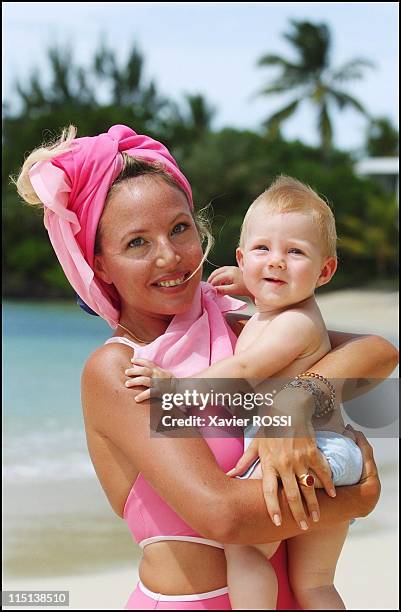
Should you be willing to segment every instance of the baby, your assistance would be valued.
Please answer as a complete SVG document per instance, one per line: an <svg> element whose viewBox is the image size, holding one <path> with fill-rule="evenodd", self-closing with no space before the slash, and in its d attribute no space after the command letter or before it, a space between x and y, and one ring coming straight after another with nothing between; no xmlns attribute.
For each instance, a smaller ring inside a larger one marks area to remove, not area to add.
<svg viewBox="0 0 401 612"><path fill-rule="evenodd" d="M306 371L320 360L331 349L328 334L314 295L315 289L329 282L337 268L335 221L331 209L312 189L292 178L281 176L254 201L246 213L242 227L240 241L236 254L246 288L254 298L256 311L246 324L237 341L234 356L214 364L193 378L237 378L262 381L270 377L292 378ZM336 565L348 531L348 523L339 523L332 529L303 534L288 540L288 563L291 586L302 609L344 609L344 604L333 584ZM226 545L228 585L232 609L276 609L277 579L269 560L279 547L278 543L254 545ZM346 430L338 408L316 433L316 442L331 470L334 485L350 485L359 482L362 470L362 459L359 449ZM138 367L126 371L130 375L149 374L148 368ZM249 478L263 478L259 464ZM148 389L136 397L139 402L150 396ZM133 358L133 362L145 366L154 364ZM161 370L156 366L152 376L162 377ZM321 487L321 483L316 476L314 486ZM250 442L250 438L245 438L245 451Z"/></svg>

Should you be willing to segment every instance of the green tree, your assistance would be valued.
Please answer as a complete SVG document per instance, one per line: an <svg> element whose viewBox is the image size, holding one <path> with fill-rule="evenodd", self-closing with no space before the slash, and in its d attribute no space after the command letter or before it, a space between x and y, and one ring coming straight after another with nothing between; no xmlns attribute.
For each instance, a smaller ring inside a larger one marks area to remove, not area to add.
<svg viewBox="0 0 401 612"><path fill-rule="evenodd" d="M182 163L191 152L192 145L202 140L212 129L212 124L216 111L214 107L210 105L202 94L185 94L183 103L179 104L171 101L169 107L169 113L165 117L164 124L161 130L167 144L174 149L178 162Z"/></svg>
<svg viewBox="0 0 401 612"><path fill-rule="evenodd" d="M215 265L235 265L235 248L238 242L243 217L251 202L268 186L277 175L284 174L296 177L324 196L333 207L340 239L340 262L339 269L328 289L363 283L376 277L379 272L378 257L373 239L375 228L379 226L383 244L396 244L396 227L393 207L379 186L373 181L355 176L353 159L348 153L332 151L330 166L322 163L320 150L297 141L288 142L252 132L226 128L220 131L209 133L201 142L193 144L182 166L193 187L194 199L198 206L204 206L211 202L213 213L213 232L217 243L208 259ZM386 275L395 275L394 249L387 249L383 270ZM348 222L349 216L359 220L361 231L355 232ZM357 239L358 243L352 250L351 239ZM380 221L380 209L383 209L383 221Z"/></svg>
<svg viewBox="0 0 401 612"><path fill-rule="evenodd" d="M396 272L398 256L398 230L397 226L398 210L396 197L370 194L368 198L368 205L363 215L355 215L345 212L341 218L341 236L339 242L339 249L340 253L351 255L355 261L366 261L373 260L374 264L371 274L379 279L387 278Z"/></svg>
<svg viewBox="0 0 401 612"><path fill-rule="evenodd" d="M214 110L202 94L187 95L177 102L160 96L155 84L145 78L143 57L134 46L125 62L118 61L112 52L101 46L86 70L81 70L71 54L64 57L60 50L50 56L51 75L46 84L35 72L27 83L19 87L19 110L12 113L13 105L6 102L3 106L3 177L4 261L5 296L51 297L74 296L64 277L47 237L41 212L21 203L8 177L17 172L25 154L44 140L50 140L60 133L61 128L71 123L78 127L78 135L93 135L103 132L116 123L131 125L137 132L150 134L167 145L180 164L192 186L196 205L202 207L211 202L214 210L213 232L218 242L209 259L218 266L236 262L234 256L243 217L250 203L281 173L296 177L327 197L334 207L340 239L340 267L328 289L359 283L396 273L393 245L397 243L394 205L375 181L359 178L354 171L354 161L349 154L333 149L330 155L330 165L322 162L321 150L298 141L288 142L271 134L229 128L213 130Z"/></svg>
<svg viewBox="0 0 401 612"><path fill-rule="evenodd" d="M144 57L135 44L132 48L125 64L119 64L113 51L102 45L94 56L93 69L93 74L102 80L108 82L111 90L110 101L111 105L118 108L125 107L131 107L136 117L142 122L154 120L168 104L166 99L159 95L154 80L146 83L144 77Z"/></svg>
<svg viewBox="0 0 401 612"><path fill-rule="evenodd" d="M272 135L277 135L280 125L287 119L294 114L304 100L311 102L317 111L318 129L322 150L326 155L331 151L333 143L333 128L330 113L331 106L335 105L341 110L350 107L365 115L368 113L361 103L342 88L343 83L363 78L363 68L373 67L372 62L361 58L352 59L338 68L330 66L331 38L330 30L325 23L315 24L305 21L291 20L291 30L284 34L284 38L290 43L296 56L294 61L287 59L275 54L266 54L258 60L259 67L274 67L280 69L280 74L261 91L262 95L294 94L295 98L288 104L272 115L266 120L265 125Z"/></svg>
<svg viewBox="0 0 401 612"><path fill-rule="evenodd" d="M399 133L389 118L385 117L379 117L371 121L368 128L367 136L366 149L368 154L373 157L389 157L398 156L399 152Z"/></svg>

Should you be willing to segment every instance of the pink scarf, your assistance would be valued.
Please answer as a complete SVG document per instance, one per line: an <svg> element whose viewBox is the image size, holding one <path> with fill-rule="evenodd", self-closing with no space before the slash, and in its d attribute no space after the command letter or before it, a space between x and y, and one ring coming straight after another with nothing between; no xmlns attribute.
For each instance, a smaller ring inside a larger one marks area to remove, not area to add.
<svg viewBox="0 0 401 612"><path fill-rule="evenodd" d="M166 147L159 142L145 135L139 135L130 128L123 125L114 125L106 133L93 137L78 138L72 141L71 150L49 160L36 163L29 171L30 180L35 191L45 208L44 223L57 256L67 278L76 292L89 307L115 328L119 321L120 311L119 298L114 286L106 283L95 277L93 267L95 238L98 225L110 187L121 171L123 164L122 151L135 158L160 162L186 193L189 204L193 209L192 194L190 185Z"/></svg>
<svg viewBox="0 0 401 612"><path fill-rule="evenodd" d="M218 294L213 286L205 282L201 282L194 297L193 304L187 312L175 316L171 322L165 333L149 344L135 348L135 356L147 359L172 372L178 377L189 377L205 369L215 362L233 355L235 345L237 338L225 320L224 313L246 308L246 304L240 300Z"/></svg>

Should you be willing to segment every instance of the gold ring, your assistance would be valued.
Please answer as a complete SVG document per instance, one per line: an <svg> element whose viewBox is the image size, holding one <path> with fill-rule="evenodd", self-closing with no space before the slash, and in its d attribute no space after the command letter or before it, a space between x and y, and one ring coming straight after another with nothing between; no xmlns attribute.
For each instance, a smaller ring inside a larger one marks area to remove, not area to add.
<svg viewBox="0 0 401 612"><path fill-rule="evenodd" d="M296 478L301 485L308 487L313 487L315 484L315 479L313 475L307 472Z"/></svg>

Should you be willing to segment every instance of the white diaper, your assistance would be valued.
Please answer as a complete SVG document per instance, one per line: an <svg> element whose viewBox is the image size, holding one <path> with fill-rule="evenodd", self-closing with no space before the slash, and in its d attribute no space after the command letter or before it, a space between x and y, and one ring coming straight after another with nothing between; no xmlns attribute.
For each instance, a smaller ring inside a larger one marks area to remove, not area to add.
<svg viewBox="0 0 401 612"><path fill-rule="evenodd" d="M334 432L328 431L316 431L316 445L322 451L330 466L332 473L332 478L334 486L351 485L358 483L361 477L363 466L362 454L356 443L350 438Z"/></svg>
<svg viewBox="0 0 401 612"><path fill-rule="evenodd" d="M316 431L316 445L324 454L330 466L332 473L332 478L334 486L349 485L358 483L360 479L363 467L362 455L360 449L352 439L335 432L327 431ZM237 478L247 479L251 475L260 460L256 459L246 472ZM247 448L252 438L246 437L244 446Z"/></svg>
<svg viewBox="0 0 401 612"><path fill-rule="evenodd" d="M330 466L332 473L332 478L334 486L351 485L358 483L361 477L363 466L362 455L360 449L352 439L335 432L327 431L316 431L316 445L324 454ZM235 477L243 480L249 478L261 460L257 458L245 472L240 476ZM248 447L252 438L245 438L245 446ZM350 526L354 523L356 519L351 519Z"/></svg>

